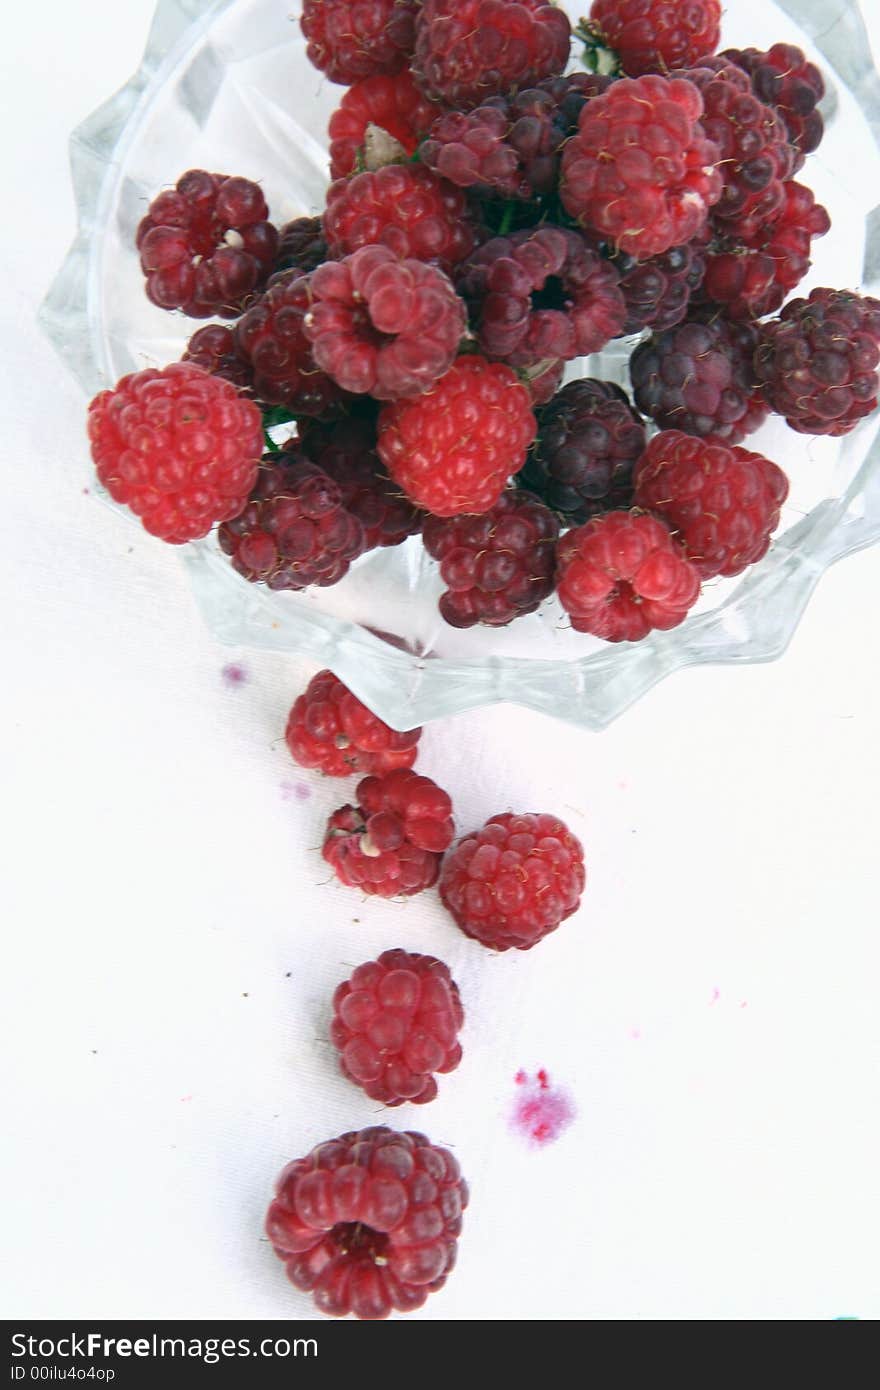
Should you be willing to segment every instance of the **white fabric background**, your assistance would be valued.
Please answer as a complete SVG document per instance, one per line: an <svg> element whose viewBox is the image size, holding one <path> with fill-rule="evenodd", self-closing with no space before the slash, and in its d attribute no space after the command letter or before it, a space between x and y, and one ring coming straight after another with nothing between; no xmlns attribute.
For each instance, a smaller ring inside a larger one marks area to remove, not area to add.
<svg viewBox="0 0 880 1390"><path fill-rule="evenodd" d="M864 1318L879 1314L877 1174L880 1170L877 865L879 552L847 560L823 580L785 660L767 667L689 671L672 678L599 737L509 707L428 728L421 767L451 791L463 829L504 808L561 813L585 841L591 878L581 913L532 954L496 958L457 934L432 893L404 906L367 901L331 882L318 852L323 820L354 784L323 781L292 766L281 738L288 707L312 671L295 659L218 649L199 621L177 553L148 539L91 498L81 395L38 332L33 315L74 231L65 144L68 131L136 67L152 8L151 0L49 0L8 10L0 53L5 218L2 227L4 677L4 1016L8 1040L4 1315L51 1317L313 1317L260 1234L275 1172L318 1140L380 1119L376 1108L337 1075L326 1037L330 992L355 963L397 943L443 955L460 981L468 1012L464 1063L430 1108L402 1108L389 1118L454 1146L473 1185L458 1271L418 1317L437 1319ZM573 1096L578 1118L554 1146L532 1152L509 1129L515 1071L543 1067ZM231 688L220 675L229 660L246 667L247 681Z"/></svg>

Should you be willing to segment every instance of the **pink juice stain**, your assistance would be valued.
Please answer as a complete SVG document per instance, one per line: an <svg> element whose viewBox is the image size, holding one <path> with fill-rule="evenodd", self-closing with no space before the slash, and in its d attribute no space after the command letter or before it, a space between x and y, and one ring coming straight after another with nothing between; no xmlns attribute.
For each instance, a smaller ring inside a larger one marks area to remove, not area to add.
<svg viewBox="0 0 880 1390"><path fill-rule="evenodd" d="M514 1079L519 1091L512 1110L511 1122L515 1130L533 1147L543 1147L556 1141L575 1118L576 1111L572 1100L564 1089L551 1084L550 1076L545 1069L540 1069L532 1079L522 1068L516 1074Z"/></svg>
<svg viewBox="0 0 880 1390"><path fill-rule="evenodd" d="M222 668L221 673L222 678L225 684L230 687L237 687L246 683L248 678L248 673L244 667L235 663L229 663Z"/></svg>

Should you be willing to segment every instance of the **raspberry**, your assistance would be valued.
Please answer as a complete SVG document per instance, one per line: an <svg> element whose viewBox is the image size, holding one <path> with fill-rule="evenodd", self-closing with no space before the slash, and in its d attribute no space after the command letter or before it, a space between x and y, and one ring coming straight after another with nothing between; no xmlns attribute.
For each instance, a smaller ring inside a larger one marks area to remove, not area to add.
<svg viewBox="0 0 880 1390"><path fill-rule="evenodd" d="M779 318L761 326L755 366L770 408L784 417L791 428L805 434L840 436L848 433L877 406L879 385L877 368L880 361L880 301L849 292L818 287L806 298L795 299L784 307Z"/></svg>
<svg viewBox="0 0 880 1390"><path fill-rule="evenodd" d="M821 73L815 65L807 60L803 51L794 45L778 43L765 52L750 47L744 50L727 49L719 56L744 70L749 75L754 93L761 101L777 110L785 123L789 139L797 153L795 169L802 167L806 155L818 148L824 134L824 121L817 107L825 92L825 84Z"/></svg>
<svg viewBox="0 0 880 1390"><path fill-rule="evenodd" d="M614 642L640 640L652 629L670 629L682 622L700 593L700 576L695 566L687 560L665 523L646 513L615 511L594 518L563 536L557 548L557 584L559 599L571 618L573 628Z"/></svg>
<svg viewBox="0 0 880 1390"><path fill-rule="evenodd" d="M330 586L345 576L352 561L364 551L364 533L359 521L343 508L339 487L294 446L265 458L256 483L242 510L219 530L218 540L237 572L250 581L266 583L273 590L301 590L311 585Z"/></svg>
<svg viewBox="0 0 880 1390"><path fill-rule="evenodd" d="M788 493L788 480L780 468L760 455L738 447L728 447L716 438L698 439L670 429L653 437L635 470L635 504L655 512L672 527L702 579L735 576L765 555Z"/></svg>
<svg viewBox="0 0 880 1390"><path fill-rule="evenodd" d="M631 77L652 73L666 73L669 69L692 66L704 56L713 53L720 39L721 0L616 0L593 0L590 11L590 29L598 34L603 44L618 54L623 71Z"/></svg>
<svg viewBox="0 0 880 1390"><path fill-rule="evenodd" d="M392 1107L407 1102L422 1104L435 1099L438 1090L434 1073L449 1073L457 1067L463 1054L457 1039L464 1017L458 989L446 965L434 957L393 949L356 968L350 979L339 985L333 997L334 1016L329 1034L339 1052L342 1073L362 1088L370 1098Z"/></svg>
<svg viewBox="0 0 880 1390"><path fill-rule="evenodd" d="M414 41L414 19L418 7L417 0L303 0L300 25L307 42L308 59L333 82L347 85L375 75L397 73L409 63Z"/></svg>
<svg viewBox="0 0 880 1390"><path fill-rule="evenodd" d="M303 767L317 769L326 775L337 777L359 774L381 775L399 768L411 768L416 759L421 729L417 728L404 733L394 731L374 714L329 670L322 670L313 677L305 691L297 698L290 712L285 733L286 742L293 759Z"/></svg>
<svg viewBox="0 0 880 1390"><path fill-rule="evenodd" d="M329 257L321 217L302 217L292 221L281 228L274 270L276 274L292 269L303 275L313 270Z"/></svg>
<svg viewBox="0 0 880 1390"><path fill-rule="evenodd" d="M538 437L520 479L526 487L533 487L554 510L573 523L581 523L597 513L631 506L633 467L645 448L645 427L621 389L611 383L588 378L567 383L542 412Z"/></svg>
<svg viewBox="0 0 880 1390"><path fill-rule="evenodd" d="M549 402L561 386L566 363L551 359L535 364L517 374L527 390L533 406L538 407Z"/></svg>
<svg viewBox="0 0 880 1390"><path fill-rule="evenodd" d="M704 103L691 82L654 76L619 80L584 106L579 119L579 129L563 149L560 191L566 211L587 229L640 260L692 240L705 225L709 208L721 197L722 178L714 166L719 154L699 123Z"/></svg>
<svg viewBox="0 0 880 1390"><path fill-rule="evenodd" d="M137 229L136 242L149 300L163 309L182 309L189 317L237 317L250 295L263 284L273 268L279 234L268 220L268 209L260 187L246 179L191 170L181 176L174 190L163 191L153 201Z"/></svg>
<svg viewBox="0 0 880 1390"><path fill-rule="evenodd" d="M236 351L251 365L256 396L266 404L285 405L293 414L320 417L339 412L344 396L336 383L317 367L302 323L311 304L309 277L290 270L274 278L274 282L240 319L234 330Z"/></svg>
<svg viewBox="0 0 880 1390"><path fill-rule="evenodd" d="M413 72L424 91L456 108L474 107L489 96L502 95L561 73L569 57L571 27L563 11L541 0L518 0L514 3L501 3L497 0L424 0L417 18Z"/></svg>
<svg viewBox="0 0 880 1390"><path fill-rule="evenodd" d="M444 519L428 517L422 534L427 552L440 562L440 574L448 589L439 600L440 613L449 625L463 629L479 623L491 626L505 626L518 617L535 611L554 588L555 545L559 532L559 521L540 501L524 492L506 491L490 511L482 515Z"/></svg>
<svg viewBox="0 0 880 1390"><path fill-rule="evenodd" d="M759 318L778 310L790 291L795 288L810 267L811 240L828 232L831 224L826 209L816 202L811 190L791 179L783 185L784 202L778 217L745 239L717 238L707 250L705 276L700 297L723 306L728 317L736 319Z"/></svg>
<svg viewBox="0 0 880 1390"><path fill-rule="evenodd" d="M375 1127L345 1134L316 1147L307 1157L291 1162L281 1174L266 1219L266 1230L276 1254L285 1262L287 1275L296 1288L313 1294L316 1305L324 1314L372 1319L385 1318L392 1308L406 1313L423 1305L429 1293L440 1290L454 1266L462 1212L468 1204L468 1189L455 1158L420 1134Z"/></svg>
<svg viewBox="0 0 880 1390"><path fill-rule="evenodd" d="M330 144L330 174L334 181L357 171L359 154L365 144L369 126L384 132L399 144L406 157L414 154L419 142L443 108L437 103L431 101L418 89L409 71L403 71L393 77L378 75L355 83L343 96L339 107L331 116L328 129Z"/></svg>
<svg viewBox="0 0 880 1390"><path fill-rule="evenodd" d="M389 477L376 454L376 422L369 419L348 418L332 425L312 425L302 434L301 447L340 487L343 506L360 521L364 529L366 548L397 545L421 530L422 513L411 504Z"/></svg>
<svg viewBox="0 0 880 1390"><path fill-rule="evenodd" d="M510 476L519 470L537 428L528 393L508 366L490 363L478 355L460 357L430 393L415 400L397 402L383 408L379 418L378 454L391 476L417 505L442 517L489 511L495 505Z"/></svg>
<svg viewBox="0 0 880 1390"><path fill-rule="evenodd" d="M381 776L368 776L356 787L357 805L341 807L329 819L322 852L325 860L331 865L340 881L365 893L385 897L416 894L436 883L443 853L451 843L455 832L450 797L432 781L408 769L398 769Z"/></svg>
<svg viewBox="0 0 880 1390"><path fill-rule="evenodd" d="M150 369L124 376L113 389L100 392L89 405L88 434L98 477L115 501L124 503L139 517L147 532L173 544L204 537L214 524L239 513L257 476L263 438L261 414L255 404L240 397L233 386L192 363L173 363L162 370Z"/></svg>
<svg viewBox="0 0 880 1390"><path fill-rule="evenodd" d="M312 305L303 323L317 364L347 391L371 394L375 399L387 400L417 396L428 390L451 367L466 326L465 310L450 281L440 270L413 259L400 260L387 246L366 246L339 262L327 262L311 276Z"/></svg>
<svg viewBox="0 0 880 1390"><path fill-rule="evenodd" d="M585 884L584 854L582 845L561 820L549 814L502 814L492 817L479 831L463 837L445 859L439 889L442 900L464 934L495 950L528 950L577 910Z"/></svg>
<svg viewBox="0 0 880 1390"><path fill-rule="evenodd" d="M677 429L693 435L715 435L730 444L738 443L762 424L769 412L760 392L753 358L758 341L756 328L746 323L730 323L719 316L705 321L689 321L650 338L635 349L629 363L636 405L643 414L651 416L661 429Z"/></svg>
<svg viewBox="0 0 880 1390"><path fill-rule="evenodd" d="M242 393L253 395L253 377L250 364L237 350L233 330L221 324L208 324L197 330L188 341L181 360L194 363L213 375L228 381Z"/></svg>
<svg viewBox="0 0 880 1390"><path fill-rule="evenodd" d="M748 79L741 69L731 65L717 72L710 68L691 69L681 74L697 86L701 92L704 104L702 123L706 134L719 150L718 165L723 184L721 196L712 210L712 223L738 238L748 237L781 213L784 199L784 183L794 172L794 151L788 141L786 128L777 112L752 94Z"/></svg>
<svg viewBox="0 0 880 1390"><path fill-rule="evenodd" d="M641 262L624 252L612 258L620 276L620 289L626 305L627 318L622 331L626 334L641 332L645 327L660 332L678 324L686 317L691 298L702 283L706 268L706 259L698 241L675 247Z"/></svg>
<svg viewBox="0 0 880 1390"><path fill-rule="evenodd" d="M565 360L596 352L622 331L626 314L617 271L588 246L581 233L547 225L492 239L479 248L461 270L457 287L470 306L480 348L488 356L508 362L511 366L528 366L548 359Z"/></svg>
<svg viewBox="0 0 880 1390"><path fill-rule="evenodd" d="M468 255L474 247L474 231L468 218L465 198L460 190L420 165L389 164L373 173L367 172L334 183L328 193L324 222L325 233L331 255L338 259L369 245L385 245L396 257L435 262L447 270Z"/></svg>

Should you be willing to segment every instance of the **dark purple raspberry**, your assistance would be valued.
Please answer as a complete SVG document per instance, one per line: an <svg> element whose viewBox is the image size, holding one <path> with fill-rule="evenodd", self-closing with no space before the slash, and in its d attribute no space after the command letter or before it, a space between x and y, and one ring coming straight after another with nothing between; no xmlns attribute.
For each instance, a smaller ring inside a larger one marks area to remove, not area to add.
<svg viewBox="0 0 880 1390"><path fill-rule="evenodd" d="M219 528L218 538L222 549L230 557L234 568L250 582L264 582L271 590L301 590L311 585L330 586L345 576L352 561L363 552L365 541L362 524L343 507L341 489L295 446L264 458L255 486L242 512Z"/></svg>
<svg viewBox="0 0 880 1390"><path fill-rule="evenodd" d="M611 258L620 273L620 286L627 308L627 317L623 332L627 334L639 332L646 328L661 331L675 326L686 317L691 298L702 282L705 271L705 257L701 247L697 242L671 248L666 252L639 262L625 252Z"/></svg>
<svg viewBox="0 0 880 1390"><path fill-rule="evenodd" d="M559 521L540 501L524 492L506 491L490 511L480 516L461 516L448 519L426 517L422 535L427 552L440 562L440 574L447 588L439 600L440 613L448 624L461 629L475 625L505 626L518 617L535 611L553 589L555 544L559 534Z"/></svg>
<svg viewBox="0 0 880 1390"><path fill-rule="evenodd" d="M174 189L163 191L153 200L138 227L136 241L149 299L160 308L179 309L193 318L238 316L248 298L264 284L274 265L279 234L268 220L268 208L260 187L248 179L191 170L181 176Z"/></svg>
<svg viewBox="0 0 880 1390"><path fill-rule="evenodd" d="M520 367L548 360L566 360L598 351L622 331L626 314L617 271L594 251L579 232L546 226L494 238L478 249L462 268L457 288L470 306L480 348L488 356Z"/></svg>
<svg viewBox="0 0 880 1390"><path fill-rule="evenodd" d="M762 424L769 411L761 395L753 358L758 340L757 330L751 325L708 316L706 321L689 321L655 336L635 348L629 363L636 406L663 428L700 436L713 435L728 444L737 444Z"/></svg>
<svg viewBox="0 0 880 1390"><path fill-rule="evenodd" d="M375 420L364 418L348 418L331 425L313 424L302 435L301 446L305 454L322 468L340 487L343 506L360 521L364 529L367 549L382 546L394 546L420 531L424 514L411 503L389 476L376 453L377 432Z"/></svg>
<svg viewBox="0 0 880 1390"><path fill-rule="evenodd" d="M720 57L739 67L749 75L754 93L761 101L777 110L785 124L790 142L797 151L795 170L802 167L806 155L817 149L823 137L824 123L818 105L825 93L825 84L820 70L808 60L802 50L794 45L777 43L764 53L754 48L724 50Z"/></svg>
<svg viewBox="0 0 880 1390"><path fill-rule="evenodd" d="M340 413L345 396L337 384L316 365L303 323L311 304L310 278L289 270L274 278L274 283L243 315L234 329L236 351L251 365L255 395L265 404L286 406L294 415L321 417Z"/></svg>
<svg viewBox="0 0 880 1390"><path fill-rule="evenodd" d="M807 299L799 298L786 305L779 318L761 326L755 362L769 408L784 417L791 428L805 434L844 436L876 408L878 400L880 349L880 301L848 291L818 288Z"/></svg>
<svg viewBox="0 0 880 1390"><path fill-rule="evenodd" d="M253 396L253 373L249 362L237 351L233 329L220 324L209 324L197 330L189 340L181 360L195 363L214 375L231 382L242 394Z"/></svg>
<svg viewBox="0 0 880 1390"><path fill-rule="evenodd" d="M281 227L274 269L275 274L292 270L304 275L328 259L328 250L323 231L322 217L300 217Z"/></svg>
<svg viewBox="0 0 880 1390"><path fill-rule="evenodd" d="M620 388L611 383L587 378L568 383L540 413L539 434L518 482L538 493L553 510L563 515L568 522L579 524L601 512L626 508L631 505L633 469L646 444L645 427Z"/></svg>

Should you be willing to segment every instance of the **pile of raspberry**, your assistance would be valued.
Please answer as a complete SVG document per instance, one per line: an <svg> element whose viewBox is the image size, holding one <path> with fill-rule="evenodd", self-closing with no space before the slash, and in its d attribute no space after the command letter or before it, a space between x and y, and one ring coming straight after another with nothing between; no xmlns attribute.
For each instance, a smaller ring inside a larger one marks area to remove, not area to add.
<svg viewBox="0 0 880 1390"><path fill-rule="evenodd" d="M189 170L150 204L135 236L148 295L156 307L216 321L193 331L179 367L134 374L96 400L90 428L100 479L158 535L179 544L218 526L219 545L243 579L276 589L336 585L375 547L421 544L437 568L438 621L460 628L501 627L518 620L560 622L559 604L575 630L609 641L632 641L685 620L701 590L680 522L713 490L684 493L687 468L665 470L661 497L645 485L655 431L692 438L689 465L716 479L720 446L742 450L772 412L800 433L845 435L877 406L880 304L847 289L815 288L807 299L790 298L810 268L811 246L831 225L802 175L822 136L822 74L794 45L723 49L721 0L596 0L574 32L562 8L541 0L304 0L300 23L309 59L341 95L328 127L330 185L325 204L276 227L255 177ZM758 506L745 486L722 483L714 547L754 563L767 551L780 508ZM623 338L630 348L630 391L577 363ZM263 416L264 438L232 424L232 396ZM224 388L202 390L196 419L186 414L200 374Z"/></svg>

